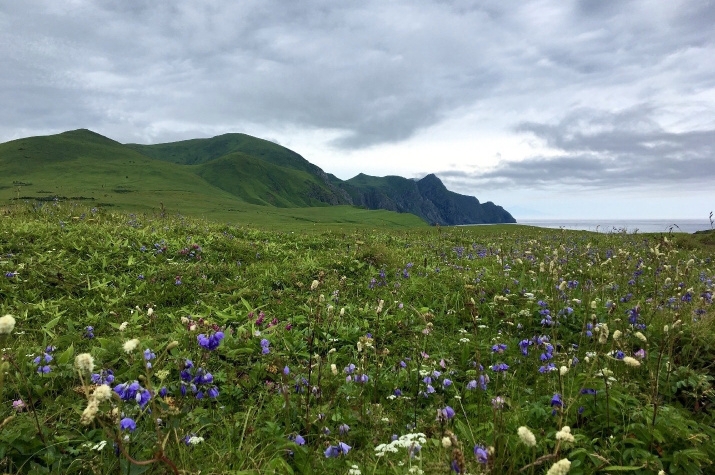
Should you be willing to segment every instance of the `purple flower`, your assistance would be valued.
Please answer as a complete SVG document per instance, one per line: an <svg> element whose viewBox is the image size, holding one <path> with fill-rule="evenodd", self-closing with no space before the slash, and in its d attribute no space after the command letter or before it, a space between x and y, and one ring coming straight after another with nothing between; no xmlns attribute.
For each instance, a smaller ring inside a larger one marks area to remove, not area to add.
<svg viewBox="0 0 715 475"><path fill-rule="evenodd" d="M300 434L296 434L296 435L291 437L291 440L295 442L296 444L300 446L305 445L306 441L305 440Z"/></svg>
<svg viewBox="0 0 715 475"><path fill-rule="evenodd" d="M337 446L330 446L325 450L324 454L326 458L333 458L337 457L342 454L345 455L348 453L351 447L343 442L339 442Z"/></svg>
<svg viewBox="0 0 715 475"><path fill-rule="evenodd" d="M597 394L597 390L596 389L588 388L583 388L580 390L580 394L585 395L595 395Z"/></svg>
<svg viewBox="0 0 715 475"><path fill-rule="evenodd" d="M283 370L283 374L286 375L286 376L290 374L290 370L288 366L286 365Z"/></svg>
<svg viewBox="0 0 715 475"><path fill-rule="evenodd" d="M501 354L502 353L507 349L507 345L505 344L497 344L492 346L492 352Z"/></svg>
<svg viewBox="0 0 715 475"><path fill-rule="evenodd" d="M479 381L478 383L480 388L485 391L487 390L487 385L490 381L488 375L480 375L478 379Z"/></svg>
<svg viewBox="0 0 715 475"><path fill-rule="evenodd" d="M440 412L443 419L449 420L455 417L455 413L454 409L449 406L444 407Z"/></svg>
<svg viewBox="0 0 715 475"><path fill-rule="evenodd" d="M492 371L499 372L506 372L509 368L509 366L505 363L498 363L491 366Z"/></svg>
<svg viewBox="0 0 715 475"><path fill-rule="evenodd" d="M468 390L475 390L477 387L477 382L476 380L472 380L467 383L466 388Z"/></svg>
<svg viewBox="0 0 715 475"><path fill-rule="evenodd" d="M482 464L487 464L488 460L488 454L484 446L479 445L475 445L473 451L474 449L474 454L478 462Z"/></svg>
<svg viewBox="0 0 715 475"><path fill-rule="evenodd" d="M449 379L445 378L443 381L443 385L444 387L448 387L452 385L453 382Z"/></svg>
<svg viewBox="0 0 715 475"><path fill-rule="evenodd" d="M204 348L210 350L215 350L219 345L221 341L224 337L224 332L219 331L211 335L207 336L204 334L198 334L197 338L199 345Z"/></svg>
<svg viewBox="0 0 715 475"><path fill-rule="evenodd" d="M356 382L363 384L367 383L369 379L368 375L364 374L361 374L356 377Z"/></svg>
<svg viewBox="0 0 715 475"><path fill-rule="evenodd" d="M91 326L87 326L85 329L85 338L89 339L93 339L94 337L94 328Z"/></svg>
<svg viewBox="0 0 715 475"><path fill-rule="evenodd" d="M120 429L123 430L128 430L132 432L137 429L136 428L136 422L132 419L128 417L124 417L120 422Z"/></svg>
<svg viewBox="0 0 715 475"><path fill-rule="evenodd" d="M528 348L531 344L531 340L526 339L519 341L519 346L521 351L524 356L528 355Z"/></svg>
<svg viewBox="0 0 715 475"><path fill-rule="evenodd" d="M264 338L264 339L261 340L260 343L262 350L262 354L269 354L270 352L269 345L270 347L270 341Z"/></svg>
<svg viewBox="0 0 715 475"><path fill-rule="evenodd" d="M343 435L347 433L350 429L349 425L342 423L339 427L339 431L340 435Z"/></svg>
<svg viewBox="0 0 715 475"><path fill-rule="evenodd" d="M550 403L552 407L557 406L557 407L561 407L563 406L563 402L560 394L557 393L552 396L551 403Z"/></svg>
<svg viewBox="0 0 715 475"><path fill-rule="evenodd" d="M349 375L354 373L353 372L355 371L356 367L353 363L350 363L349 365L344 368L344 372Z"/></svg>

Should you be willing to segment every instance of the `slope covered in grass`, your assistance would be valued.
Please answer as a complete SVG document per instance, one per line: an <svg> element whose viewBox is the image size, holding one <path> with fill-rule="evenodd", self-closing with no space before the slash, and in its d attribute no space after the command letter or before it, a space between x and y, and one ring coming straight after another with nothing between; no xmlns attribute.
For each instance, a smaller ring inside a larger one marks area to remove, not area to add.
<svg viewBox="0 0 715 475"><path fill-rule="evenodd" d="M310 228L288 225L270 231L243 224L219 224L188 218L124 215L61 203L38 206L11 206L0 216L0 311L1 385L0 471L11 473L348 473L409 474L420 473L546 473L553 466L570 468L569 474L616 473L711 473L715 457L714 403L715 318L712 250L680 235L602 234L511 226L399 229L314 223Z"/></svg>

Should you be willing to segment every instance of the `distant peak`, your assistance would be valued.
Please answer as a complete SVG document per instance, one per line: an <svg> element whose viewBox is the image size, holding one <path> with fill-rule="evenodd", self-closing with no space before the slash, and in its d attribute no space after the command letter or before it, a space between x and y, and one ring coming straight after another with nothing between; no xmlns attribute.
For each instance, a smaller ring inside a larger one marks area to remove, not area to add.
<svg viewBox="0 0 715 475"><path fill-rule="evenodd" d="M425 176L425 177L418 181L419 184L425 186L423 185L437 186L441 188L446 188L442 182L435 174L432 173Z"/></svg>

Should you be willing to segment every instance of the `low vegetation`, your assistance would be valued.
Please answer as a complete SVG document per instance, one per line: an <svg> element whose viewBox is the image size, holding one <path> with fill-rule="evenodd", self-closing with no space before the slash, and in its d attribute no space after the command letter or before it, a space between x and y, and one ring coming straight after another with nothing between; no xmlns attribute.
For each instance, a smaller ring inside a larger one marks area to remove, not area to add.
<svg viewBox="0 0 715 475"><path fill-rule="evenodd" d="M410 473L708 473L715 462L714 394L715 328L712 247L686 235L599 234L514 226L461 227L457 228L378 226L353 223L300 225L287 219L281 227L216 223L165 213L129 215L58 201L11 205L0 215L0 395L0 471L7 473L230 473Z"/></svg>

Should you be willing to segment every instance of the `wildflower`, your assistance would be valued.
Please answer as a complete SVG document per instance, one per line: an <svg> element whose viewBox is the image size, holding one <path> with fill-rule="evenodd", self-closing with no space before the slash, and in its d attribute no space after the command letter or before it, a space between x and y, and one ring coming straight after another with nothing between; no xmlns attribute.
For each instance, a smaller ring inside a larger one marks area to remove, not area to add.
<svg viewBox="0 0 715 475"><path fill-rule="evenodd" d="M491 366L492 371L499 372L504 372L508 370L509 366L505 363L498 363Z"/></svg>
<svg viewBox="0 0 715 475"><path fill-rule="evenodd" d="M136 422L132 419L128 417L124 417L120 422L120 429L123 430L128 430L132 432L137 429L136 428Z"/></svg>
<svg viewBox="0 0 715 475"><path fill-rule="evenodd" d="M350 451L351 447L343 442L339 442L337 446L330 446L325 450L324 454L326 458L333 458L337 457L342 454L346 455Z"/></svg>
<svg viewBox="0 0 715 475"><path fill-rule="evenodd" d="M75 367L79 372L88 374L92 372L94 368L94 360L92 356L88 353L83 353L76 356L75 361Z"/></svg>
<svg viewBox="0 0 715 475"><path fill-rule="evenodd" d="M260 341L260 345L262 349L262 354L268 354L270 353L269 344L270 346L270 341L264 338Z"/></svg>
<svg viewBox="0 0 715 475"><path fill-rule="evenodd" d="M122 400L126 401L135 400L143 409L151 398L151 393L140 385L138 381L134 381L131 383L122 383L114 387L113 390Z"/></svg>
<svg viewBox="0 0 715 475"><path fill-rule="evenodd" d="M342 423L339 427L339 433L342 435L346 434L350 429L349 425Z"/></svg>
<svg viewBox="0 0 715 475"><path fill-rule="evenodd" d="M547 475L563 475L567 474L571 466L571 462L565 458L558 461L548 470Z"/></svg>
<svg viewBox="0 0 715 475"><path fill-rule="evenodd" d="M562 366L559 368L559 372L561 376L562 376L566 375L569 369L567 366Z"/></svg>
<svg viewBox="0 0 715 475"><path fill-rule="evenodd" d="M444 448L448 448L451 447L452 443L450 438L445 436L441 439L441 443Z"/></svg>
<svg viewBox="0 0 715 475"><path fill-rule="evenodd" d="M453 382L450 379L446 378L443 381L443 385L445 388L451 386Z"/></svg>
<svg viewBox="0 0 715 475"><path fill-rule="evenodd" d="M95 399L90 399L89 403L83 412L80 418L80 423L84 425L89 425L95 418L99 408L99 401Z"/></svg>
<svg viewBox="0 0 715 475"><path fill-rule="evenodd" d="M639 359L644 359L646 355L645 352L646 351L642 348L640 349L634 353L634 356Z"/></svg>
<svg viewBox="0 0 715 475"><path fill-rule="evenodd" d="M491 400L492 405L494 409L501 409L503 408L506 401L503 397L499 396L497 396Z"/></svg>
<svg viewBox="0 0 715 475"><path fill-rule="evenodd" d="M312 291L316 289L319 285L319 281L317 280L313 280L311 284L310 289Z"/></svg>
<svg viewBox="0 0 715 475"><path fill-rule="evenodd" d="M640 332L636 332L634 335L635 337L644 342L647 342L647 338Z"/></svg>
<svg viewBox="0 0 715 475"><path fill-rule="evenodd" d="M130 353L134 351L136 349L140 342L137 338L126 341L125 344L124 342L123 348L126 353Z"/></svg>
<svg viewBox="0 0 715 475"><path fill-rule="evenodd" d="M46 374L52 371L52 370L48 363L52 362L54 357L50 354L54 349L54 347L47 347L45 352L44 352L43 356L39 356L33 359L33 363L37 365L37 372L41 374Z"/></svg>
<svg viewBox="0 0 715 475"><path fill-rule="evenodd" d="M150 362L151 360L156 358L156 355L148 348L144 350L143 355L146 362L146 368L149 369L153 366Z"/></svg>
<svg viewBox="0 0 715 475"><path fill-rule="evenodd" d="M517 431L519 437L522 442L529 447L534 447L537 443L536 439L533 433L526 426L520 426Z"/></svg>
<svg viewBox="0 0 715 475"><path fill-rule="evenodd" d="M15 318L12 315L8 314L0 318L0 335L5 334L10 334L14 329L16 322Z"/></svg>
<svg viewBox="0 0 715 475"><path fill-rule="evenodd" d="M635 367L639 367L641 364L638 360L632 357L628 356L627 356L623 358L623 362L628 366Z"/></svg>
<svg viewBox="0 0 715 475"><path fill-rule="evenodd" d="M569 426L564 426L561 430L556 433L555 438L564 442L573 443L575 439L573 435L571 434L571 430Z"/></svg>
<svg viewBox="0 0 715 475"><path fill-rule="evenodd" d="M290 368L286 365L285 367L284 365L283 374L286 376L290 374Z"/></svg>
<svg viewBox="0 0 715 475"><path fill-rule="evenodd" d="M352 465L350 469L348 471L348 475L361 475L361 472L358 466L359 465Z"/></svg>
<svg viewBox="0 0 715 475"><path fill-rule="evenodd" d="M454 409L449 406L446 406L445 408L438 411L438 420L449 420L455 417L455 413Z"/></svg>
<svg viewBox="0 0 715 475"><path fill-rule="evenodd" d="M17 399L19 400L13 400L12 406L15 411L20 412L24 410L27 407L25 402L21 399Z"/></svg>
<svg viewBox="0 0 715 475"><path fill-rule="evenodd" d="M108 385L113 383L115 378L112 369L103 370L99 373L93 373L91 376L91 380L93 384L100 385Z"/></svg>
<svg viewBox="0 0 715 475"><path fill-rule="evenodd" d="M484 447L484 446L479 445L475 445L473 451L476 458L479 463L483 464L487 464L488 460L488 455L487 451Z"/></svg>
<svg viewBox="0 0 715 475"><path fill-rule="evenodd" d="M87 326L85 329L85 338L89 339L93 339L94 337L94 330L93 326Z"/></svg>
<svg viewBox="0 0 715 475"><path fill-rule="evenodd" d="M305 440L300 434L297 434L294 436L289 437L289 439L296 443L296 444L300 446L305 445L306 441Z"/></svg>
<svg viewBox="0 0 715 475"><path fill-rule="evenodd" d="M354 373L353 372L355 371L356 367L353 363L350 363L349 365L344 368L344 372L349 375Z"/></svg>
<svg viewBox="0 0 715 475"><path fill-rule="evenodd" d="M472 380L467 383L466 388L468 390L475 390L477 386L477 382L476 380Z"/></svg>
<svg viewBox="0 0 715 475"><path fill-rule="evenodd" d="M550 403L552 407L556 406L561 407L563 406L563 402L560 394L557 393L553 395L553 396Z"/></svg>
<svg viewBox="0 0 715 475"><path fill-rule="evenodd" d="M120 324L119 328L118 328L120 332L121 332L125 331L128 325L128 323L129 322L125 321Z"/></svg>
<svg viewBox="0 0 715 475"><path fill-rule="evenodd" d="M224 332L218 331L213 334L208 336L204 334L200 334L197 336L197 340L200 346L211 351L216 349L224 338Z"/></svg>
<svg viewBox="0 0 715 475"><path fill-rule="evenodd" d="M106 401L110 399L112 392L111 388L107 385L100 385L95 388L92 394L92 398L98 402Z"/></svg>
<svg viewBox="0 0 715 475"><path fill-rule="evenodd" d="M621 338L622 334L623 333L619 330L615 330L613 334L613 340L617 340Z"/></svg>

